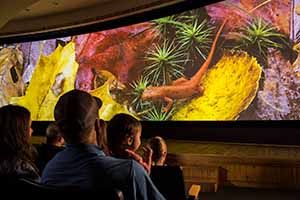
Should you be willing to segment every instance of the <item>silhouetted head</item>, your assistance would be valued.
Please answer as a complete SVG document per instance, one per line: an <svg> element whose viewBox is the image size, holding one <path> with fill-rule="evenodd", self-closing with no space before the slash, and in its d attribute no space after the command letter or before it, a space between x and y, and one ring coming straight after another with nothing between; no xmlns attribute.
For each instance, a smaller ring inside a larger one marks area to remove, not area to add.
<svg viewBox="0 0 300 200"><path fill-rule="evenodd" d="M102 105L102 101L98 98L94 97L88 93L84 91L78 90L71 90L60 97L55 107L54 113L54 117L59 128L66 142L71 144L82 143L85 139L89 137L91 131L95 129L95 123L98 118L98 111Z"/></svg>
<svg viewBox="0 0 300 200"><path fill-rule="evenodd" d="M47 128L46 131L46 143L49 144L57 146L63 146L64 144L64 140L62 136L62 134L59 128L56 123L50 123Z"/></svg>
<svg viewBox="0 0 300 200"><path fill-rule="evenodd" d="M0 108L0 156L3 160L3 158L7 158L11 159L16 157L19 158L30 161L32 158L31 146L29 142L29 137L30 139L32 133L31 124L30 112L25 108L20 106L14 105L7 105Z"/></svg>
<svg viewBox="0 0 300 200"><path fill-rule="evenodd" d="M140 140L141 135L142 127L141 123L135 118L133 116L126 114L123 113L115 115L108 124L107 129L107 137L108 145L109 149L113 155L118 156L122 156L127 154L126 152L125 154L125 149L129 149L135 151L138 149L141 143L141 138Z"/></svg>
<svg viewBox="0 0 300 200"><path fill-rule="evenodd" d="M167 145L164 139L158 136L156 136L151 138L147 141L147 145L151 148L153 152L152 157L152 164L155 165L164 165L167 154Z"/></svg>

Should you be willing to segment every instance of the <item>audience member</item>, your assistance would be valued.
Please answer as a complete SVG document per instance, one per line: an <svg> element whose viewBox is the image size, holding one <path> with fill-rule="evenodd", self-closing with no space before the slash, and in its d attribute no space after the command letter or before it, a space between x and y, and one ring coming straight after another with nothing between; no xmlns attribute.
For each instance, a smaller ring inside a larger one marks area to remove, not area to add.
<svg viewBox="0 0 300 200"><path fill-rule="evenodd" d="M0 108L0 176L13 179L26 178L36 181L40 181L39 180L38 170L34 164L33 146L30 144L29 140L32 133L30 112L25 108L20 106L14 105L7 105Z"/></svg>
<svg viewBox="0 0 300 200"><path fill-rule="evenodd" d="M46 131L46 143L43 143L41 146L37 147L38 155L37 159L36 164L39 169L40 172L42 172L47 163L53 158L56 154L64 149L64 144L65 142L60 131L58 126L54 123L50 123L47 128Z"/></svg>
<svg viewBox="0 0 300 200"><path fill-rule="evenodd" d="M139 162L146 170L150 174L151 162L152 150L148 147L143 147L144 153L144 160L140 155L136 153L137 149L141 146L141 138L142 126L140 122L132 116L127 114L122 113L114 116L110 121L107 128L107 138L109 150L111 155L115 157L122 158L133 158Z"/></svg>
<svg viewBox="0 0 300 200"><path fill-rule="evenodd" d="M165 141L162 137L156 136L151 138L147 141L147 145L151 148L153 152L152 157L152 166L161 166L165 165L165 162L167 154L167 145Z"/></svg>
<svg viewBox="0 0 300 200"><path fill-rule="evenodd" d="M109 188L113 187L122 191L125 199L131 200L140 199L164 199L154 185L144 169L134 160L122 159L106 156L98 146L97 141L96 127L98 115L98 111L102 103L100 100L96 101L91 95L86 92L78 90L73 90L66 93L60 97L55 107L54 116L59 127L66 142L66 148L62 151L56 154L54 158L46 165L42 175L42 183L55 186L77 186L83 189Z"/></svg>

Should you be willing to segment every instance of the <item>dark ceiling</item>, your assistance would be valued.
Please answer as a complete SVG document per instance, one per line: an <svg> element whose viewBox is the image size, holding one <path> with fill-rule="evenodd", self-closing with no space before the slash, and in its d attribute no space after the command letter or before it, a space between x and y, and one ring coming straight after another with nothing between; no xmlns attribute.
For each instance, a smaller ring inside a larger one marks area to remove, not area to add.
<svg viewBox="0 0 300 200"><path fill-rule="evenodd" d="M0 44L30 40L44 39L82 33L115 27L143 21L171 14L185 10L203 6L217 2L219 0L125 0L71 0L51 0L47 1L41 0L1 0L0 15Z"/></svg>

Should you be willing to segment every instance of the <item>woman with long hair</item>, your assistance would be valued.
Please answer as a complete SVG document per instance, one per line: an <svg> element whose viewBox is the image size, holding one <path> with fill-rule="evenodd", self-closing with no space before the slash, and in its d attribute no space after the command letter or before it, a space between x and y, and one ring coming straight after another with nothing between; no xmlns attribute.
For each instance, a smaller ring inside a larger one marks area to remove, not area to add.
<svg viewBox="0 0 300 200"><path fill-rule="evenodd" d="M34 180L39 182L39 177L37 168L34 164L34 154L33 148L29 141L32 133L30 112L25 108L20 106L14 105L7 105L0 108L0 177L19 178L26 178Z"/></svg>

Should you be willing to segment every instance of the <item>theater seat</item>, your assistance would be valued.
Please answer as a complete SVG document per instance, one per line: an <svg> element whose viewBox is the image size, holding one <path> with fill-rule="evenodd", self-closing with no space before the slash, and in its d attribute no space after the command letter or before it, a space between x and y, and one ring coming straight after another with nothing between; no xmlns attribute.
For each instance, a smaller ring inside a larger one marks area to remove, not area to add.
<svg viewBox="0 0 300 200"><path fill-rule="evenodd" d="M188 199L187 196L184 181L183 174L182 170L180 166L152 166L150 176L153 182L158 189L165 198L169 200L183 200Z"/></svg>
<svg viewBox="0 0 300 200"><path fill-rule="evenodd" d="M5 182L3 178L0 182L0 186L3 193L9 194L10 197L15 197L20 195L26 199L28 198L33 199L31 198L38 199L42 199L41 197L48 199L59 199L63 197L79 199L84 199L91 198L96 196L98 200L124 200L123 194L120 190L116 189L108 189L86 190L82 190L76 187L56 187L44 185L31 180L25 179L7 179ZM34 198L39 197L41 198Z"/></svg>

